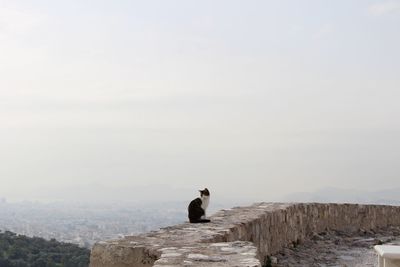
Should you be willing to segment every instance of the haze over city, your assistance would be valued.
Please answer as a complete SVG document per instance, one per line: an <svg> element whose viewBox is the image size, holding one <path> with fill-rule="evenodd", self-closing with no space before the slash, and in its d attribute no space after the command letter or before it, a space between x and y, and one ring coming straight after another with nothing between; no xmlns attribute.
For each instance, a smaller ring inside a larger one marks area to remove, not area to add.
<svg viewBox="0 0 400 267"><path fill-rule="evenodd" d="M330 187L351 190L387 192L399 188L400 144L399 138L400 96L400 1L152 1L0 1L0 196L12 201L27 200L54 201L62 200L123 201L186 201L198 195L197 189L210 188L212 198L221 200L278 200L297 192L311 192Z"/></svg>

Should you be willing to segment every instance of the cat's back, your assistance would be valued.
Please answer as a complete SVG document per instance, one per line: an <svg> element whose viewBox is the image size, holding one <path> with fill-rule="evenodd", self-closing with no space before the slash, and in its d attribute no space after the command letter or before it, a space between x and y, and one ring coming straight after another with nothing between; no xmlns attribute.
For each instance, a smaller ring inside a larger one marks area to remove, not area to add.
<svg viewBox="0 0 400 267"><path fill-rule="evenodd" d="M191 208L200 207L201 207L202 202L201 198L197 198L193 200L192 200L189 205L188 207L189 211Z"/></svg>

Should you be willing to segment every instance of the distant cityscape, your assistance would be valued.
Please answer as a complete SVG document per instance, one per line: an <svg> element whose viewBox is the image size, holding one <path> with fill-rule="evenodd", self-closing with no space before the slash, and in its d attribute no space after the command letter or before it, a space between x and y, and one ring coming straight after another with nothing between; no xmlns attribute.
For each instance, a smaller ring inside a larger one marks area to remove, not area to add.
<svg viewBox="0 0 400 267"><path fill-rule="evenodd" d="M90 204L56 203L46 204L34 202L28 202L8 203L4 198L0 198L0 231L6 231L7 230L32 237L34 236L77 244L80 246L90 248L96 241L119 238L126 235L137 234L157 229L161 227L181 223L186 220L186 203L162 203L162 205L144 205L128 203L110 204L105 205L95 204Z"/></svg>

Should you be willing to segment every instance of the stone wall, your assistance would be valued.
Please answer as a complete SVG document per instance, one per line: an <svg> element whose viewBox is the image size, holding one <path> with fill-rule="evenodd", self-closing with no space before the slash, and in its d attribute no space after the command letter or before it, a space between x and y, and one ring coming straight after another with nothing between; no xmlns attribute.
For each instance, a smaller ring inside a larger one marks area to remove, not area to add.
<svg viewBox="0 0 400 267"><path fill-rule="evenodd" d="M353 232L363 229L367 230L400 225L400 207L394 206L346 204L294 203L258 203L251 206L219 211L211 217L211 223L203 224L191 224L187 223L136 236L128 236L120 240L114 240L96 243L91 252L90 266L95 267L160 266L260 266L264 262L267 256L277 253L285 246L300 242L314 234L329 230L335 230Z"/></svg>

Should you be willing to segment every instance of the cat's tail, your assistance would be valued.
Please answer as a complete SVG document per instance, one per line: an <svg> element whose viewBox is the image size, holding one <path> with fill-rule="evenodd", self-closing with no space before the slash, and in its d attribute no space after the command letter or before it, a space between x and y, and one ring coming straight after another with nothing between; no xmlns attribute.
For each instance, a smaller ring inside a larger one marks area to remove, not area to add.
<svg viewBox="0 0 400 267"><path fill-rule="evenodd" d="M208 223L211 221L208 219L200 219L196 220L190 220L190 223Z"/></svg>

